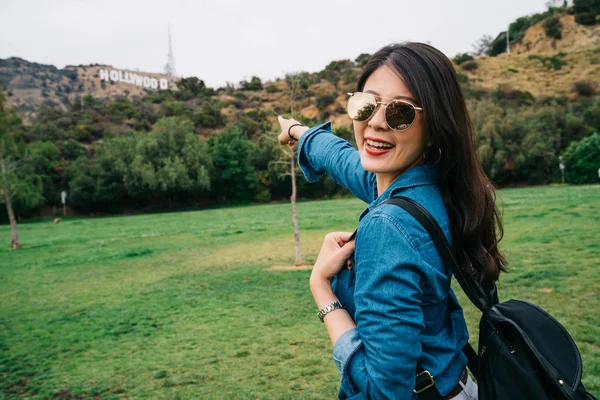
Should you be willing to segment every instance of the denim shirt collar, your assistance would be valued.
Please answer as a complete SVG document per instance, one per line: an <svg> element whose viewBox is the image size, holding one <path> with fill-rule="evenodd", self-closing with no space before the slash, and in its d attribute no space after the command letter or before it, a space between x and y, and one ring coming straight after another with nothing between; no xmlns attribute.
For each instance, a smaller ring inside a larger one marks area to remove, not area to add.
<svg viewBox="0 0 600 400"><path fill-rule="evenodd" d="M433 164L424 164L409 169L396 178L388 188L379 196L376 181L376 175L373 174L373 200L361 214L359 220L370 211L383 202L394 196L398 192L405 188L423 185L437 184L438 182L439 165Z"/></svg>

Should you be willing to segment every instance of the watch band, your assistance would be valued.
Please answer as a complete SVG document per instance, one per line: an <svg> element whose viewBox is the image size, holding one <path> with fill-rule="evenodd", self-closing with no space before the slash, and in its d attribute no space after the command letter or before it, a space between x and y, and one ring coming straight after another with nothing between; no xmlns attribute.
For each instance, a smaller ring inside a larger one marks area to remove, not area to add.
<svg viewBox="0 0 600 400"><path fill-rule="evenodd" d="M335 301L322 308L318 313L318 316L322 323L323 321L324 323L324 316L328 313L332 311L337 309L341 309L345 308L339 301Z"/></svg>

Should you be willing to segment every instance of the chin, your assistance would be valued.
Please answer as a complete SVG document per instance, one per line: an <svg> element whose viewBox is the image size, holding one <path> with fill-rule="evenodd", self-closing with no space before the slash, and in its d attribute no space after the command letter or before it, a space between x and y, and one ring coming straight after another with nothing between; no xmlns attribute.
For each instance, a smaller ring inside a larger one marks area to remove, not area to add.
<svg viewBox="0 0 600 400"><path fill-rule="evenodd" d="M367 152L363 149L358 153L360 154L361 164L364 169L369 172L376 173L387 172L381 161L370 158L373 157L366 153Z"/></svg>

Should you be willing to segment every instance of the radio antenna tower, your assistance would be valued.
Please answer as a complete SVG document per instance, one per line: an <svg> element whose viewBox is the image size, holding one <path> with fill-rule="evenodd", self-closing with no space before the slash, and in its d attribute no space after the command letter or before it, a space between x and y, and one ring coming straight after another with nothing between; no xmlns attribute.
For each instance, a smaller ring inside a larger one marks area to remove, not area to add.
<svg viewBox="0 0 600 400"><path fill-rule="evenodd" d="M168 61L164 68L165 70L165 74L169 76L175 76L176 74L174 55L173 53L172 46L171 35L170 24L169 22L168 31L168 38L169 38L168 42L169 46L168 57Z"/></svg>

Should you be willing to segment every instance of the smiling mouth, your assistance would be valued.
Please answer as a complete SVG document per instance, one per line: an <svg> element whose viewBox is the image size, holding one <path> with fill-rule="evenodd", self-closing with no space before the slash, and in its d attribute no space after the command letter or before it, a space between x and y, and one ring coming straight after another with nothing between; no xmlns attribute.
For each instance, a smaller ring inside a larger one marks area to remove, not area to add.
<svg viewBox="0 0 600 400"><path fill-rule="evenodd" d="M366 147L371 150L378 152L387 151L395 147L394 145L390 145L390 144L371 140L366 138L365 143Z"/></svg>

